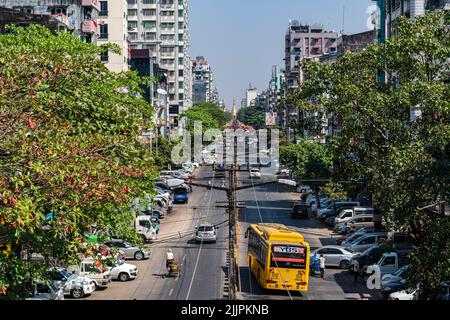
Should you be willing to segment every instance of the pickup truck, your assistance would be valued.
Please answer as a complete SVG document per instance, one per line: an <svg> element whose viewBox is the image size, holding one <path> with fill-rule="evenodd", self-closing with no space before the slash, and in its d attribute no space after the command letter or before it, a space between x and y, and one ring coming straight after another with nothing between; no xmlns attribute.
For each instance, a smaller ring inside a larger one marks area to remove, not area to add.
<svg viewBox="0 0 450 320"><path fill-rule="evenodd" d="M111 281L111 275L109 269L103 269L95 267L95 260L89 258L83 260L77 265L68 266L67 271L68 271L77 275L87 277L94 281L96 288L107 288Z"/></svg>

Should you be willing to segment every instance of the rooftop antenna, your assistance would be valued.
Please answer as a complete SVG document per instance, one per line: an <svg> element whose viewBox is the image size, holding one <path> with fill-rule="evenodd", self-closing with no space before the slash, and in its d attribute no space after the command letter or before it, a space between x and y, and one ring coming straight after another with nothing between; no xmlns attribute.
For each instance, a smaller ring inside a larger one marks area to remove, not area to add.
<svg viewBox="0 0 450 320"><path fill-rule="evenodd" d="M341 35L345 34L344 33L345 25L345 4L343 7L342 25Z"/></svg>

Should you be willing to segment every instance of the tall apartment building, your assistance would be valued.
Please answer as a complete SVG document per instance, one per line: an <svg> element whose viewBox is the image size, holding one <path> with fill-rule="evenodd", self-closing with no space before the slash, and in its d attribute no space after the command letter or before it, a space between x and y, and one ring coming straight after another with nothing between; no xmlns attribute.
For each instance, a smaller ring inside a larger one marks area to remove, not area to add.
<svg viewBox="0 0 450 320"><path fill-rule="evenodd" d="M300 62L305 59L309 59L319 57L337 51L337 41L338 35L334 32L325 30L323 26L319 24L310 25L301 25L297 20L289 21L289 26L285 38L285 61L286 83L289 92L298 88L299 81L303 81L303 76L299 66Z"/></svg>
<svg viewBox="0 0 450 320"><path fill-rule="evenodd" d="M307 59L317 59L322 56L332 54L337 51L337 43L338 33L325 30L322 24L304 25L300 24L297 20L290 20L288 28L285 37L285 94L289 94L297 89L300 83L304 81L304 74L300 67L300 62ZM299 114L296 108L288 106L285 110L283 125L286 131L286 135L290 140L291 132L290 124L292 120L297 120L304 117L308 117L312 115Z"/></svg>
<svg viewBox="0 0 450 320"><path fill-rule="evenodd" d="M380 21L376 30L377 36L377 40L379 43L383 43L395 33L394 27L400 17L403 16L413 19L430 11L441 9L450 10L450 0L371 0L377 3L379 10L379 16L375 19ZM419 106L415 106L410 108L410 113L409 118L411 122L421 116L421 111ZM381 73L379 79L381 81L385 81L386 75L387 74ZM388 75L392 77L396 75Z"/></svg>
<svg viewBox="0 0 450 320"><path fill-rule="evenodd" d="M257 101L256 101L258 94L257 89L252 87L252 86L250 82L249 87L246 91L246 107L255 106Z"/></svg>
<svg viewBox="0 0 450 320"><path fill-rule="evenodd" d="M192 71L193 85L192 98L193 102L209 102L218 103L219 99L218 92L214 85L214 78L213 73L211 67L206 59L202 56L198 56L195 60L192 60Z"/></svg>
<svg viewBox="0 0 450 320"><path fill-rule="evenodd" d="M42 15L50 15L57 19L66 26L68 30L85 41L88 42L96 43L99 31L99 27L96 21L100 10L100 5L99 0L0 0L0 7L4 7L28 13Z"/></svg>
<svg viewBox="0 0 450 320"><path fill-rule="evenodd" d="M116 44L120 47L121 53L117 54L105 52L101 57L101 59L106 65L110 71L116 72L120 72L129 70L129 67L131 55L129 46L129 42L127 20L127 0L106 0L104 1L100 1L100 10L97 22L99 26L99 33L97 41L97 44L112 43Z"/></svg>
<svg viewBox="0 0 450 320"><path fill-rule="evenodd" d="M191 81L191 64L188 53L189 43L189 0L128 0L128 33L131 40L130 49L150 49L156 62L160 67L168 70L168 88L170 121L174 126L178 126L179 116L181 113L192 105L191 88L189 88Z"/></svg>

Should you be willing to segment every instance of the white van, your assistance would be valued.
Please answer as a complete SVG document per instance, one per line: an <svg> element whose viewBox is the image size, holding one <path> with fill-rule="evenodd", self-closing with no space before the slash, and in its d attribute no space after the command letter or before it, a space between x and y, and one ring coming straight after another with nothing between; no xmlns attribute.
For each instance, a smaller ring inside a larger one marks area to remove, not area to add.
<svg viewBox="0 0 450 320"><path fill-rule="evenodd" d="M373 215L374 213L374 208L372 207L356 207L348 209L343 209L336 218L335 217L334 224L336 224L343 223L348 221L352 218L363 214L369 215Z"/></svg>

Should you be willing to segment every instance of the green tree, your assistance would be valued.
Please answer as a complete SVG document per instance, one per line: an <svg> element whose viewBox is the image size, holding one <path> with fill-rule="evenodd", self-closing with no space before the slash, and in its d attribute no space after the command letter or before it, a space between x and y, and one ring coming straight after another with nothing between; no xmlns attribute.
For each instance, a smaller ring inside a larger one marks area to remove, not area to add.
<svg viewBox="0 0 450 320"><path fill-rule="evenodd" d="M254 107L247 107L239 109L237 116L237 119L243 123L247 125L249 125L258 130L264 127L265 123L265 113L259 110L258 108Z"/></svg>
<svg viewBox="0 0 450 320"><path fill-rule="evenodd" d="M406 230L410 232L415 249L411 255L412 267L408 277L412 285L420 284L420 299L435 299L441 282L450 278L450 218L442 212L419 210L428 204L435 204L443 201L448 203L450 188L450 127L449 123L450 113L449 68L450 49L449 13L436 12L410 20L403 18L396 26L396 34L384 44L375 44L360 53L353 54L347 53L333 65L322 65L316 61L302 65L308 79L290 99L303 111L327 114L332 113L342 121L342 130L339 136L329 139L329 146L335 155L334 178L366 183L376 207L380 209L388 227L395 230ZM408 118L411 107L420 108L421 116L413 121ZM387 75L387 83L381 83L377 77L381 72Z"/></svg>
<svg viewBox="0 0 450 320"><path fill-rule="evenodd" d="M187 117L186 129L191 133L192 137L194 133L194 125L196 121L201 122L202 126L202 134L206 132L207 130L212 129L219 129L220 127L219 123L208 111L201 107L197 106L193 106L181 114L180 118Z"/></svg>
<svg viewBox="0 0 450 320"><path fill-rule="evenodd" d="M209 102L195 102L194 106L206 111L208 113L217 121L220 128L223 128L227 122L231 120L232 117L230 112L225 112L216 104Z"/></svg>
<svg viewBox="0 0 450 320"><path fill-rule="evenodd" d="M280 147L280 162L290 168L295 176L300 180L328 180L331 176L333 161L333 156L328 147L310 140L301 140L299 144L292 144ZM309 181L308 183L316 192L317 199L316 200L320 207L319 196L318 198L319 189L327 184L325 181Z"/></svg>
<svg viewBox="0 0 450 320"><path fill-rule="evenodd" d="M137 240L137 236L132 227L133 217L130 207L131 200L152 189L153 159L148 148L140 143L137 138L142 131L148 129L144 119L151 119L153 110L139 95L139 85L143 80L134 73L111 73L97 57L105 48L86 43L67 33L52 34L48 29L35 25L25 29L14 27L11 34L0 35L0 169L0 297L12 299L23 297L23 283L28 279L45 279L45 272L51 258L63 265L76 262L78 254L84 250L82 243L85 233L96 230L132 240ZM42 255L44 262L30 263L26 260L33 252ZM107 49L117 51L117 47L107 45Z"/></svg>

